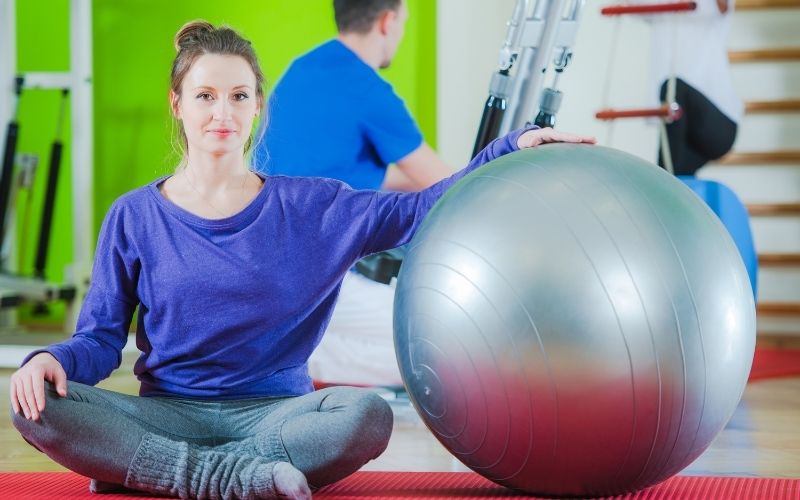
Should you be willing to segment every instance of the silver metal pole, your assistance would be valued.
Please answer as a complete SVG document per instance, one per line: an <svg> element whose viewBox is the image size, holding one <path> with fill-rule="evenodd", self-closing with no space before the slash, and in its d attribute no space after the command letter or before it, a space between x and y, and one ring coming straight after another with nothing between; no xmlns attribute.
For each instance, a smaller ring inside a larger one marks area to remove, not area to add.
<svg viewBox="0 0 800 500"><path fill-rule="evenodd" d="M14 79L16 75L16 27L15 0L0 0L0 127L3 131L11 119L13 111L14 93ZM5 153L0 150L0 158ZM0 141L0 148L2 148L2 141Z"/></svg>
<svg viewBox="0 0 800 500"><path fill-rule="evenodd" d="M17 64L16 57L16 21L15 0L0 0L0 129L4 135L6 128L11 120L14 113L13 105L16 101L15 94L15 81ZM0 328L12 328L17 326L17 313L16 308L0 309ZM0 159L4 156L4 141L0 138ZM9 234L13 234L13 226L8 228ZM0 291L0 296L6 292Z"/></svg>
<svg viewBox="0 0 800 500"><path fill-rule="evenodd" d="M548 9L543 33L529 67L529 80L520 89L519 98L511 124L512 129L521 127L533 121L539 101L539 95L543 86L546 70L551 60L556 43L556 38L564 9L565 0L552 0Z"/></svg>
<svg viewBox="0 0 800 500"><path fill-rule="evenodd" d="M508 70L512 65L519 49L519 44L524 28L529 7L531 0L516 0L515 6L511 17L507 24L507 30L505 39L498 56L498 70Z"/></svg>
<svg viewBox="0 0 800 500"><path fill-rule="evenodd" d="M91 272L94 236L93 223L93 117L92 66L92 0L72 0L70 8L70 69L71 81L72 195L73 263L68 271L68 280L76 285L78 293L65 321L65 328L72 329L77 321L77 315Z"/></svg>
<svg viewBox="0 0 800 500"><path fill-rule="evenodd" d="M508 110L504 116L499 131L499 136L504 135L517 126L520 104L524 102L527 94L525 90L529 85L533 77L533 63L538 49L526 45L519 53L514 74L511 79L511 89L508 95ZM523 32L530 27L532 22L541 22L545 17L553 0L537 0L532 13L527 17L523 28L518 31Z"/></svg>

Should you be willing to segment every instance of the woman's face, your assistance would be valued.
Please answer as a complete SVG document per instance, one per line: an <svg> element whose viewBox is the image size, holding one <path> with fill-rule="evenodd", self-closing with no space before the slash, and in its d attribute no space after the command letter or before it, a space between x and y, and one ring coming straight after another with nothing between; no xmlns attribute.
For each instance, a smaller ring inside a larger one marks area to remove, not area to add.
<svg viewBox="0 0 800 500"><path fill-rule="evenodd" d="M194 151L220 156L231 153L243 153L245 145L250 135L253 122L260 112L260 105L256 90L256 78L248 62L240 56L212 54L204 54L196 60L183 79L180 97L172 93L171 100L174 114L183 124L190 154Z"/></svg>

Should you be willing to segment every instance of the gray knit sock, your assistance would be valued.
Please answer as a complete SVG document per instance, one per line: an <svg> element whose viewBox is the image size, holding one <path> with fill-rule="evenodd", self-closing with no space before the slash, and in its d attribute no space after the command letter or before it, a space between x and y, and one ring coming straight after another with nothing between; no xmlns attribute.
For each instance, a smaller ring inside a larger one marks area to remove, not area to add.
<svg viewBox="0 0 800 500"><path fill-rule="evenodd" d="M262 458L270 462L276 461L292 463L284 446L281 436L281 430L282 426L277 426L269 430L258 434L252 437L237 441L233 441L212 447L202 447L203 450L213 451L227 453L233 453L239 455L248 455Z"/></svg>
<svg viewBox="0 0 800 500"><path fill-rule="evenodd" d="M143 438L130 464L124 486L131 488L158 494L191 498L258 499L285 498L282 491L276 491L273 482L273 469L276 463L259 457L220 452L213 449L196 447L184 442L179 442L148 433Z"/></svg>

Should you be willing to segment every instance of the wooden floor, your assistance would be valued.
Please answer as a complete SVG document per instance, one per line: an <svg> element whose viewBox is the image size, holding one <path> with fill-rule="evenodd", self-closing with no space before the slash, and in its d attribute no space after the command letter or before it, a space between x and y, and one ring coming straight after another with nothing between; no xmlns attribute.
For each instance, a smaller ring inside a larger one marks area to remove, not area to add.
<svg viewBox="0 0 800 500"><path fill-rule="evenodd" d="M759 381L748 385L743 399L730 423L706 452L684 472L689 474L800 478L800 377ZM410 406L394 404L396 417L395 430L387 451L381 457L365 466L367 470L414 471L441 471L466 470L432 437ZM8 420L9 402L8 389L11 370L0 370L0 471L51 471L63 469L23 441ZM122 368L101 384L105 388L127 393L136 393L138 386L131 372L132 357L126 355Z"/></svg>

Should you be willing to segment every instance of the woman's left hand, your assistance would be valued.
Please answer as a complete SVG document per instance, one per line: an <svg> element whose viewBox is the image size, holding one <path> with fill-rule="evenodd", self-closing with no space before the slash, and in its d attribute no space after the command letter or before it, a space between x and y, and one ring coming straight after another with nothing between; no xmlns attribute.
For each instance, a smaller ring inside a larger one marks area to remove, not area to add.
<svg viewBox="0 0 800 500"><path fill-rule="evenodd" d="M517 145L519 149L535 147L542 144L559 142L572 143L579 143L596 144L596 137L579 135L571 133L558 131L548 127L534 130L527 131L518 138Z"/></svg>

